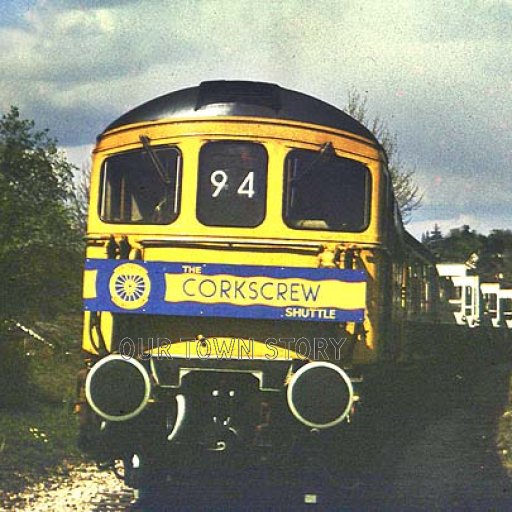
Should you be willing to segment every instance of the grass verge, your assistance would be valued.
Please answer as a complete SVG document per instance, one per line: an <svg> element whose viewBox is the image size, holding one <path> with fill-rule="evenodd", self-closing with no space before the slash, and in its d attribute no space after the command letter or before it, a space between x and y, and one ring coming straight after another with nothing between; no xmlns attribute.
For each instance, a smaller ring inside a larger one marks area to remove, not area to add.
<svg viewBox="0 0 512 512"><path fill-rule="evenodd" d="M9 393L0 409L0 493L17 492L29 484L40 481L52 473L67 473L72 466L84 459L77 448L77 420L73 412L76 376L81 363L80 351L78 347L52 349L43 345L36 345L25 351L9 362L1 361L5 371L7 363L10 377Z"/></svg>

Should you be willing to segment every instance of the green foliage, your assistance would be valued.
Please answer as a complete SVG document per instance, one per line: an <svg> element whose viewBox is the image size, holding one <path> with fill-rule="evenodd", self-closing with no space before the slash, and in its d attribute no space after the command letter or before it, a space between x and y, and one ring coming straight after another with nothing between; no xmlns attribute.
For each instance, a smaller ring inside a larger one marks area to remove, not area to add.
<svg viewBox="0 0 512 512"><path fill-rule="evenodd" d="M0 344L0 411L5 407L20 407L20 405L26 403L33 393L31 386L29 370L29 363L27 357L25 356L23 343L21 339L13 336L8 338L4 338ZM6 413L0 412L0 415Z"/></svg>
<svg viewBox="0 0 512 512"><path fill-rule="evenodd" d="M75 187L75 191L72 203L75 216L75 226L82 236L86 236L87 226L87 219L90 195L90 187L91 169L90 164L83 164L80 170L78 182Z"/></svg>
<svg viewBox="0 0 512 512"><path fill-rule="evenodd" d="M0 381L2 385L0 389L0 501L3 505L2 491L15 491L35 481L47 481L49 474L66 470L68 462L76 463L81 460L77 447L77 419L73 412L75 396L76 374L83 364L79 346L68 350L52 350L48 346L36 341L27 344L23 351L23 344L14 340L8 343L0 343ZM71 320L65 325L60 324L64 319L59 319L59 332L68 330L68 337L75 338L79 335L80 330L76 320ZM11 361L11 365L5 373L5 363ZM49 326L45 326L49 332Z"/></svg>
<svg viewBox="0 0 512 512"><path fill-rule="evenodd" d="M493 230L487 237L483 250L481 252L478 264L479 273L487 279L492 279L503 280L508 282L512 282L512 231L508 230Z"/></svg>
<svg viewBox="0 0 512 512"><path fill-rule="evenodd" d="M437 257L439 261L444 262L464 263L469 262L474 268L476 273L486 281L503 281L512 282L512 230L494 230L487 236L479 234L466 225L452 230L444 237L436 224L433 230L423 236L423 242Z"/></svg>
<svg viewBox="0 0 512 512"><path fill-rule="evenodd" d="M0 504L8 506L7 492L18 492L28 485L32 485L36 482L48 482L51 475L68 473L69 464L76 464L83 460L77 448L77 430L76 420L68 406L45 404L34 410L19 410L0 415L0 479L2 483L0 491ZM22 510L14 502L12 507L7 507L8 510Z"/></svg>
<svg viewBox="0 0 512 512"><path fill-rule="evenodd" d="M429 237L426 238L425 243L438 258L442 262L457 262L464 263L470 258L472 254L478 254L483 248L485 241L485 237L477 233L468 226L465 225L460 228L456 228L451 230L448 236L444 237L441 234L439 228L434 228Z"/></svg>
<svg viewBox="0 0 512 512"><path fill-rule="evenodd" d="M35 319L51 317L59 312L73 309L78 303L82 254L81 236L75 226L73 175L74 168L58 150L56 141L49 136L47 130L36 130L34 121L22 119L16 106L0 118L0 239L0 272L3 278L3 285L0 289L0 320L12 318L31 321Z"/></svg>

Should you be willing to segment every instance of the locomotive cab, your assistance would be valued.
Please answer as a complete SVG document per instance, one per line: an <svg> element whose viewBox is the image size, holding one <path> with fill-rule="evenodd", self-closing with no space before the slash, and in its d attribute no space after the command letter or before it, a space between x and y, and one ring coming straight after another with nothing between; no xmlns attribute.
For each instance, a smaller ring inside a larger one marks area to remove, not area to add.
<svg viewBox="0 0 512 512"><path fill-rule="evenodd" d="M348 420L359 397L357 388L364 366L397 353L397 334L389 328L391 312L390 280L393 273L392 249L401 243L389 213L392 200L384 153L371 133L347 114L315 98L270 84L243 82L209 82L152 100L117 119L98 138L93 160L84 283L84 347L87 368L81 375L82 442L86 448L104 458L123 459L129 470L172 460L193 460L197 451L211 454L230 452L270 455L293 444L293 440L312 431L339 431Z"/></svg>

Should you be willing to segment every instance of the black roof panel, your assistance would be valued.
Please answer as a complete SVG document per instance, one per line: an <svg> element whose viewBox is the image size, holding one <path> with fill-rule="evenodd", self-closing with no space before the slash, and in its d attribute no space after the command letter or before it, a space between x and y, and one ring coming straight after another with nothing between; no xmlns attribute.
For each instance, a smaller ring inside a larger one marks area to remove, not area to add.
<svg viewBox="0 0 512 512"><path fill-rule="evenodd" d="M304 122L333 128L350 132L377 142L372 133L360 123L344 112L325 102L305 94L282 88L277 85L268 83L243 81L212 81L202 83L198 86L177 91L158 97L143 104L126 113L110 124L104 132L130 124L176 118L234 116L270 118Z"/></svg>

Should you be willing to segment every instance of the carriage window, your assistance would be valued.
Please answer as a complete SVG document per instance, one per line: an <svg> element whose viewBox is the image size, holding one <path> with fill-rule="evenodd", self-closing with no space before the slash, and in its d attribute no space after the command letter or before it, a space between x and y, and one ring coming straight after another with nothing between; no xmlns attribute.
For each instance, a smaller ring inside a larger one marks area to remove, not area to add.
<svg viewBox="0 0 512 512"><path fill-rule="evenodd" d="M512 319L512 299L510 298L504 298L506 299L502 299L502 306L501 308L503 312L505 318L509 320Z"/></svg>
<svg viewBox="0 0 512 512"><path fill-rule="evenodd" d="M447 281L449 281L449 290L448 297L446 297L450 300L456 300L460 301L462 298L462 287L460 286L454 286L449 278L446 278Z"/></svg>
<svg viewBox="0 0 512 512"><path fill-rule="evenodd" d="M179 150L168 146L152 147L152 156L145 150L140 150L125 152L108 157L103 164L102 175L102 197L100 211L100 218L104 221L114 223L167 224L177 219L179 204L179 188L181 160Z"/></svg>
<svg viewBox="0 0 512 512"><path fill-rule="evenodd" d="M262 223L265 215L267 168L268 157L265 149L261 144L227 141L205 143L200 152L197 207L197 215L200 222L210 226L254 227Z"/></svg>
<svg viewBox="0 0 512 512"><path fill-rule="evenodd" d="M488 312L496 312L497 310L497 294L493 293L489 294L484 294L484 297L485 307Z"/></svg>
<svg viewBox="0 0 512 512"><path fill-rule="evenodd" d="M471 306L473 302L473 290L471 286L466 286L465 289L465 301L467 306Z"/></svg>
<svg viewBox="0 0 512 512"><path fill-rule="evenodd" d="M285 183L284 216L286 224L292 228L358 232L363 230L368 226L369 220L370 192L371 177L368 168L361 163L350 159L338 157L333 152L301 150L297 149L290 152L285 163Z"/></svg>

